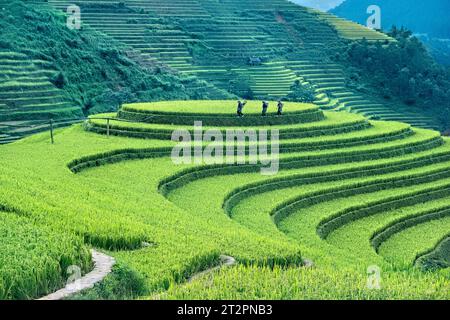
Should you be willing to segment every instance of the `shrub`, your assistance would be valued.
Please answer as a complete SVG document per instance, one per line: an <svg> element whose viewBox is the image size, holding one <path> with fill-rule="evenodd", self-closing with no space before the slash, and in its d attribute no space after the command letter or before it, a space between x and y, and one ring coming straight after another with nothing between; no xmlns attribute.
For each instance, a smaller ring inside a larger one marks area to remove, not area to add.
<svg viewBox="0 0 450 320"><path fill-rule="evenodd" d="M62 89L64 86L66 82L66 79L63 73L62 72L58 72L56 75L51 78L51 81L57 88Z"/></svg>
<svg viewBox="0 0 450 320"><path fill-rule="evenodd" d="M406 29L393 27L388 34L398 40L387 45L380 42L372 43L365 40L354 42L347 46L342 54L335 58L343 61L349 68L347 74L350 81L356 87L362 83L366 84L365 88L369 88L370 92L381 97L398 100L407 105L413 105L419 107L436 115L445 126L450 122L449 113L445 114L441 111L450 107L450 72L435 62L423 44Z"/></svg>
<svg viewBox="0 0 450 320"><path fill-rule="evenodd" d="M313 87L311 85L307 84L305 85L301 84L299 80L296 80L294 84L292 85L290 89L291 91L286 98L286 99L290 101L303 102L313 102L315 98L315 91Z"/></svg>

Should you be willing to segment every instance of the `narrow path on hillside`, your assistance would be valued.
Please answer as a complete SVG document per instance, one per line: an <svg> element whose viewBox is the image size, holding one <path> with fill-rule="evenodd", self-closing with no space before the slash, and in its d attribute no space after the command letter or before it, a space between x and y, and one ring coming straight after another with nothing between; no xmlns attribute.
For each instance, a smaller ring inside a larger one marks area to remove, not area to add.
<svg viewBox="0 0 450 320"><path fill-rule="evenodd" d="M101 281L111 272L113 267L115 263L115 259L105 254L99 252L95 250L91 250L92 254L92 258L94 262L94 269L90 272L84 276L74 282L68 284L63 288L55 292L43 297L37 300L61 300L77 293L86 289L92 288L95 284Z"/></svg>

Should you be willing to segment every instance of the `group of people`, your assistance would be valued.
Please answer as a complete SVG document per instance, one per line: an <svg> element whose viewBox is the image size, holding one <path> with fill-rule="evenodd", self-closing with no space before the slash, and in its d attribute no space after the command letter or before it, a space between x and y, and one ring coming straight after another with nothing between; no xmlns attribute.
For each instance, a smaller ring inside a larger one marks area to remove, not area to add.
<svg viewBox="0 0 450 320"><path fill-rule="evenodd" d="M237 111L237 116L240 117L244 116L243 111L243 109L247 102L239 100L238 102ZM262 116L266 116L267 115L267 111L269 107L269 102L267 101L262 101ZM282 101L280 100L279 99L277 106L277 115L280 116L282 115L284 105Z"/></svg>

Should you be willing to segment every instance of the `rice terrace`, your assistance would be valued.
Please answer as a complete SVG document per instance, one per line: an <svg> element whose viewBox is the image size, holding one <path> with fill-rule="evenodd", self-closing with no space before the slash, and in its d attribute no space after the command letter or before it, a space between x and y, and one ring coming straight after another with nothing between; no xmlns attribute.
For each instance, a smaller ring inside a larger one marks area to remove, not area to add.
<svg viewBox="0 0 450 320"><path fill-rule="evenodd" d="M285 0L92 0L0 1L0 300L117 300L450 300L450 69L438 63L412 32L400 26L375 30L323 11Z"/></svg>

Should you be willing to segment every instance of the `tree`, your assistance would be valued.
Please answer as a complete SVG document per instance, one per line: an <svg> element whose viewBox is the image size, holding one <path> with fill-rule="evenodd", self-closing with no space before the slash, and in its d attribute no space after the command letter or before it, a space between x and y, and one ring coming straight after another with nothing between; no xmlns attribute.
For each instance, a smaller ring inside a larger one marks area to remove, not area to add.
<svg viewBox="0 0 450 320"><path fill-rule="evenodd" d="M286 99L290 101L301 102L313 102L315 98L314 89L311 85L302 85L299 80L296 80L290 89L292 91L287 95Z"/></svg>
<svg viewBox="0 0 450 320"><path fill-rule="evenodd" d="M66 80L64 74L61 72L58 73L58 74L51 79L51 81L57 88L62 89L64 86L66 82Z"/></svg>

